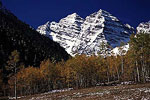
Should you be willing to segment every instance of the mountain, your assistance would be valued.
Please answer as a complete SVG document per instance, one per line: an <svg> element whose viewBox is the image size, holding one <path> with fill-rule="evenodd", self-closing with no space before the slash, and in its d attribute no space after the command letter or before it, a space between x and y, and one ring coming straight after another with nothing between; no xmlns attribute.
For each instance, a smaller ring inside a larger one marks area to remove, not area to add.
<svg viewBox="0 0 150 100"><path fill-rule="evenodd" d="M3 6L2 5L1 1L0 4L0 60L0 67L5 66L9 56L10 55L12 51L16 50L20 52L20 61L26 65L27 66L31 65L32 66L39 66L41 61L42 61L49 58L49 59L59 61L63 59L63 60L67 60L69 57L68 53L57 43L44 36L40 34L30 26L26 24L21 21L14 15Z"/></svg>
<svg viewBox="0 0 150 100"><path fill-rule="evenodd" d="M150 20L149 22L145 22L144 24L144 22L140 23L138 27L137 28L137 33L149 33L150 35Z"/></svg>
<svg viewBox="0 0 150 100"><path fill-rule="evenodd" d="M37 30L39 32L43 35L47 36L48 37L52 40L60 44L69 54L73 56L76 54L83 54L90 55L94 54L97 55L100 49L100 46L103 42L110 45L110 47L114 48L121 45L119 44L122 42L127 43L131 34L134 33L134 29L129 25L128 24L124 24L111 14L110 13L100 9L99 11L92 14L86 17L85 19L80 17L78 14L74 13L70 15L67 16L67 17L60 20L59 23L53 22L48 22L45 24L38 27Z"/></svg>
<svg viewBox="0 0 150 100"><path fill-rule="evenodd" d="M51 39L57 42L63 47L64 47L69 54L73 54L71 53L72 51L72 49L75 44L78 40L80 40L78 36L79 36L81 29L81 25L83 24L84 20L84 19L80 17L80 16L75 13L71 15L68 15L67 17L60 20L59 23L53 22L49 23L51 22L48 22L44 25L38 27L37 31L44 35L48 36Z"/></svg>

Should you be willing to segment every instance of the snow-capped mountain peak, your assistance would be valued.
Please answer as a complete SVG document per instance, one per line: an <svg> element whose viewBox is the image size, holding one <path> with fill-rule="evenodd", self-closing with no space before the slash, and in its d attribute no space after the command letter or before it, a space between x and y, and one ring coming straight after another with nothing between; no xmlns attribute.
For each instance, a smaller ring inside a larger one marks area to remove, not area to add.
<svg viewBox="0 0 150 100"><path fill-rule="evenodd" d="M73 56L73 55L78 54L85 54L90 55L95 54L96 56L99 52L101 43L104 42L114 48L115 47L119 46L121 42L123 42L127 43L129 41L130 33L131 35L134 31L134 30L130 25L126 24L126 25L119 21L118 19L108 12L101 9L99 11L92 14L88 16L84 19L79 16L78 14L74 13L60 20L59 23L53 22L49 22L43 25L38 27L37 31L49 37L60 44L61 46L65 48L67 52Z"/></svg>
<svg viewBox="0 0 150 100"><path fill-rule="evenodd" d="M59 21L59 23L68 24L68 25L71 24L83 24L81 23L85 20L84 19L80 17L77 13L72 13L74 14L71 14L64 18Z"/></svg>
<svg viewBox="0 0 150 100"><path fill-rule="evenodd" d="M81 17L76 13L74 13L69 15L65 18L70 18L75 19L79 17Z"/></svg>
<svg viewBox="0 0 150 100"><path fill-rule="evenodd" d="M112 15L108 12L101 9L97 12L95 12L95 13L107 16L108 16Z"/></svg>

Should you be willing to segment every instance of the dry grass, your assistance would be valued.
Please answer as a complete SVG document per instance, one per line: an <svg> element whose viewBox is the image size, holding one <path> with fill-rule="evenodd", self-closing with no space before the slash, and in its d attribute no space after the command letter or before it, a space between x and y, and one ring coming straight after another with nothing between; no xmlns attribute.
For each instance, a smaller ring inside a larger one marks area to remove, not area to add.
<svg viewBox="0 0 150 100"><path fill-rule="evenodd" d="M41 94L30 96L24 97L26 98L22 98L19 100L150 100L150 83L148 84L144 84L132 85L128 85L112 86L106 86L90 88L74 90L64 92L54 93L49 93Z"/></svg>

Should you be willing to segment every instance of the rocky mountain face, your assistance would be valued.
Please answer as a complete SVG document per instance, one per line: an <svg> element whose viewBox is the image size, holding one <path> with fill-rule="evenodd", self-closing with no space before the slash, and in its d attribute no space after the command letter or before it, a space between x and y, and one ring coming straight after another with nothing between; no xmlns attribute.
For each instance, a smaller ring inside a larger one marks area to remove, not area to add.
<svg viewBox="0 0 150 100"><path fill-rule="evenodd" d="M145 22L144 24L144 22L139 24L139 26L137 28L137 33L149 33L150 35L150 20L149 22Z"/></svg>
<svg viewBox="0 0 150 100"><path fill-rule="evenodd" d="M128 24L124 24L115 17L109 13L103 10L99 10L99 11L92 14L86 17L85 19L80 17L80 16L75 13L67 16L67 17L60 20L59 23L53 22L47 22L46 24L42 25L37 28L37 31L44 35L45 35L54 41L58 42L67 52L73 56L73 55L78 54L83 54L90 55L94 54L97 55L100 49L101 44L103 43L111 45L109 47L115 48L115 47L119 46L121 42L127 43L131 34L134 33L134 29L129 25Z"/></svg>

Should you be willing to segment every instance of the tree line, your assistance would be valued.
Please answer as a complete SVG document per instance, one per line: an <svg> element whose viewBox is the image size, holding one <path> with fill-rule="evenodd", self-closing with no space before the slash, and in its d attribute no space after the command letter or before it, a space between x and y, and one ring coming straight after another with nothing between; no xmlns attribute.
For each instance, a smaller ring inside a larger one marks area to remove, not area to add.
<svg viewBox="0 0 150 100"><path fill-rule="evenodd" d="M76 55L76 56L69 59L70 60L57 62L54 60L46 59L40 63L40 67L26 66L19 62L19 52L15 51L12 52L7 62L7 66L6 69L9 70L8 80L8 84L3 84L3 79L2 70L0 70L0 90L1 88L3 95L7 90L7 94L4 95L16 96L14 95L28 95L50 91L55 89L72 88L78 89L79 88L84 88L91 87L99 85L103 83L106 85L112 85L108 83L118 82L119 83L125 81L133 81L136 83L144 83L149 82L150 76L150 35L148 34L138 34L130 36L132 37L129 43L130 47L127 53L124 56L122 47L119 48L120 55L114 56L113 55L104 57L105 56L98 55L100 56L96 56Z"/></svg>

